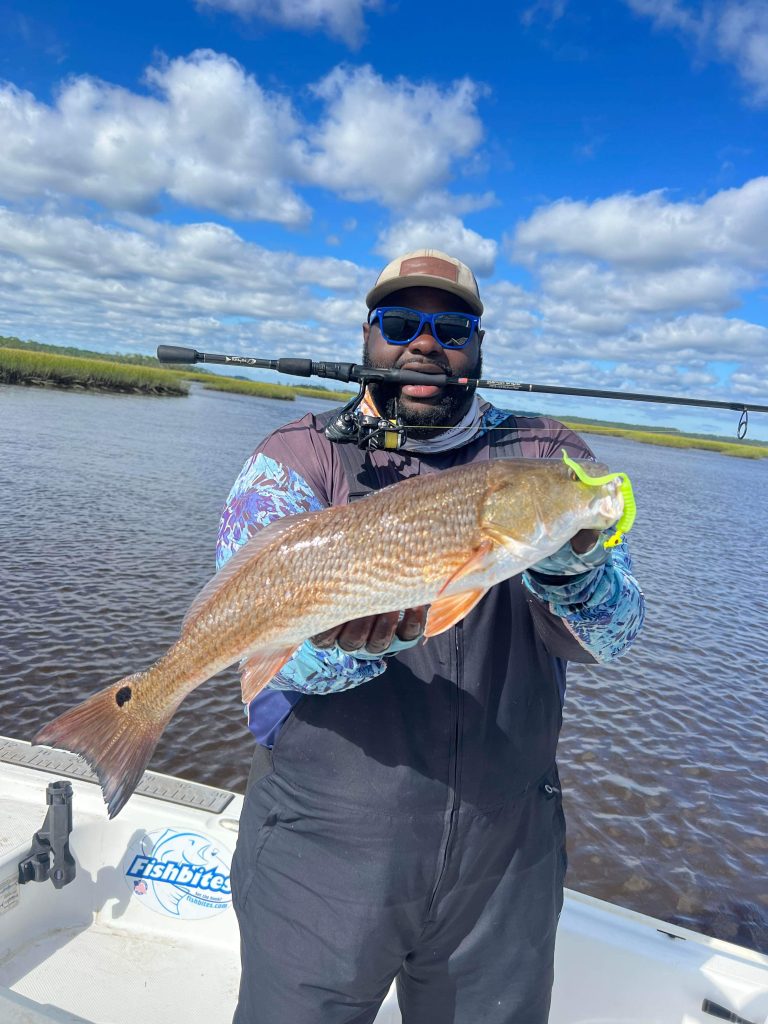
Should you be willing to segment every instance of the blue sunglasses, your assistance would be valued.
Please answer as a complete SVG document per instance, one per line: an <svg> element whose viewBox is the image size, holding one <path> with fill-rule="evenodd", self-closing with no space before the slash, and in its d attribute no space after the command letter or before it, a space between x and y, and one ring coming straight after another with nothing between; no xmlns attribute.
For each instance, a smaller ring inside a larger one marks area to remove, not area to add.
<svg viewBox="0 0 768 1024"><path fill-rule="evenodd" d="M431 314L403 307L377 307L369 313L368 323L377 322L383 338L388 344L401 345L408 344L421 334L425 324L429 324L434 338L443 348L456 349L463 348L471 339L473 334L479 330L480 317L470 314L455 312L440 312Z"/></svg>

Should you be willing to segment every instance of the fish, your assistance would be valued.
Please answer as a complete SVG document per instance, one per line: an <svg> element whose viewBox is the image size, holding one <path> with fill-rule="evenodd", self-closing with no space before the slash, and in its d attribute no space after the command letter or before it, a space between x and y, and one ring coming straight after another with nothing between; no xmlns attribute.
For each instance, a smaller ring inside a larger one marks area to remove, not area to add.
<svg viewBox="0 0 768 1024"><path fill-rule="evenodd" d="M583 528L601 531L618 522L624 510L623 474L612 475L604 464L566 459L500 458L413 477L379 490L356 503L285 517L263 528L247 541L197 595L183 620L178 640L153 664L106 687L40 729L31 743L68 750L81 756L97 774L110 819L119 813L137 786L165 727L188 694L227 667L241 662L242 701L249 703L308 639L354 618L429 605L424 637L437 636L465 617L490 588L552 554Z"/></svg>

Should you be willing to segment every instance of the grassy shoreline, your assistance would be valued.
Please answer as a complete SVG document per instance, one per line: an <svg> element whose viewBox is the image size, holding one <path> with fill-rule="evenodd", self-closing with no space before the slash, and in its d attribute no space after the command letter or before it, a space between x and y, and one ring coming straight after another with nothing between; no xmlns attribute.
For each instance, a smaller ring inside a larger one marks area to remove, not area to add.
<svg viewBox="0 0 768 1024"><path fill-rule="evenodd" d="M165 367L152 356L107 354L0 337L0 383L27 386L43 386L164 396L186 396L189 392L189 381L194 381L209 389L291 402L298 396L340 403L351 397L350 393L319 386L277 384L243 380L207 372L194 367ZM768 458L768 443L727 440L678 432L670 428L651 429L565 418L561 422L578 432L623 437L636 442L676 448L697 448L735 457L754 459Z"/></svg>
<svg viewBox="0 0 768 1024"><path fill-rule="evenodd" d="M0 349L0 383L30 386L41 386L162 395L187 395L188 388L183 381L158 369L141 366L132 366L100 360L15 349L5 347Z"/></svg>
<svg viewBox="0 0 768 1024"><path fill-rule="evenodd" d="M20 342L16 339L0 338L0 383L30 386L42 386L170 396L187 396L190 380L199 383L205 388L292 402L298 396L324 399L333 402L345 401L351 394L321 387L295 386L241 380L189 367L165 367L151 356L125 357L85 352L76 349L60 352L50 351L56 347Z"/></svg>
<svg viewBox="0 0 768 1024"><path fill-rule="evenodd" d="M351 393L336 391L320 387L285 385L242 380L215 375L202 374L182 374L188 378L205 378L200 381L206 389L224 391L241 394L288 400L293 400L298 396L317 398L340 403L351 397Z"/></svg>
<svg viewBox="0 0 768 1024"><path fill-rule="evenodd" d="M737 440L732 442L679 433L661 432L657 433L652 430L642 429L620 428L606 425L581 422L576 423L563 419L564 424L578 432L622 437L640 443L652 444L665 447L702 449L734 457L753 459L768 458L768 445Z"/></svg>

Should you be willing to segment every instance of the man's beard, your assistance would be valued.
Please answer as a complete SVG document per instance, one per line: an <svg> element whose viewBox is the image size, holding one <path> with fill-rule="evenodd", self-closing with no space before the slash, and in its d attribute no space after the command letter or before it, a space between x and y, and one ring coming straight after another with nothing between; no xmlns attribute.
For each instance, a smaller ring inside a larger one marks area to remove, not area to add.
<svg viewBox="0 0 768 1024"><path fill-rule="evenodd" d="M379 412L384 418L393 419L398 415L405 426L419 427L413 434L414 439L427 440L440 436L445 429L460 422L472 406L475 396L475 387L448 386L438 400L416 407L407 402L407 395L405 404L399 400L401 385L385 383L370 383L369 390ZM368 344L363 345L363 366L386 369L391 367L373 360L369 355ZM482 372L482 356L479 352L477 361L464 376L479 380ZM451 375L450 368L437 363L446 374Z"/></svg>

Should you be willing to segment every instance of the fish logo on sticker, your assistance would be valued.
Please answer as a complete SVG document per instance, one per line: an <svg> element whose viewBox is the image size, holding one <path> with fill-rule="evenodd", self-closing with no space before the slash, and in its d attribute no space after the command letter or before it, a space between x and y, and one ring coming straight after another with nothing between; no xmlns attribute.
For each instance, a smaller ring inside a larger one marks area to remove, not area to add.
<svg viewBox="0 0 768 1024"><path fill-rule="evenodd" d="M185 920L196 920L216 915L227 909L231 903L230 870L232 853L214 838L203 833L165 828L144 834L130 846L124 860L124 874L133 894L141 898L141 902L158 913Z"/></svg>

